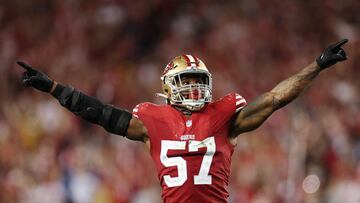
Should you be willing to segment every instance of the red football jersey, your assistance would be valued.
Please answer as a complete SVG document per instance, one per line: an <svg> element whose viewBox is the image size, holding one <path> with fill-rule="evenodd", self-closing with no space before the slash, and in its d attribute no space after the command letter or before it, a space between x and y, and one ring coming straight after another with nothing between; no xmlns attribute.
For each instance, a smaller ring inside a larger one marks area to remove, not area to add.
<svg viewBox="0 0 360 203"><path fill-rule="evenodd" d="M232 93L217 101L207 104L199 111L194 113L188 118L180 111L169 105L156 105L152 103L142 103L136 106L133 111L133 115L140 119L147 128L150 142L150 153L156 165L159 179L163 190L162 197L165 203L199 203L226 202L229 195L227 189L230 171L231 156L235 147L228 140L229 121L234 114L239 111L246 105L246 101L238 94Z"/></svg>

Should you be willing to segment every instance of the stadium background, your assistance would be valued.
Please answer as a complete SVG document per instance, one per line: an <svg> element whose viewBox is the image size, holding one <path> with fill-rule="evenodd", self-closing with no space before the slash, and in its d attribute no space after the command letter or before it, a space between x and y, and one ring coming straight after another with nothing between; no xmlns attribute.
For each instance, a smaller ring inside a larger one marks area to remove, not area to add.
<svg viewBox="0 0 360 203"><path fill-rule="evenodd" d="M20 80L22 71L14 62L19 59L25 60L60 82L71 85L106 102L129 109L142 101L164 102L153 95L161 90L159 78L166 63L178 54L191 53L202 59L214 76L214 97L218 98L229 92L238 92L250 101L314 60L328 44L343 38L349 38L350 42L344 46L350 59L321 74L310 89L292 104L274 114L263 126L253 132L240 135L233 159L229 203L297 202L358 203L360 199L360 162L359 55L360 1L342 0L309 0L287 1L279 0L209 1L189 1L171 0L167 1L65 0L3 0L0 4L0 171L0 202L9 203L17 202L32 203L38 202L97 203L155 203L160 201L160 189L153 163L144 146L115 135L109 135L101 128L82 121L61 107L56 100L45 94L23 87Z"/></svg>

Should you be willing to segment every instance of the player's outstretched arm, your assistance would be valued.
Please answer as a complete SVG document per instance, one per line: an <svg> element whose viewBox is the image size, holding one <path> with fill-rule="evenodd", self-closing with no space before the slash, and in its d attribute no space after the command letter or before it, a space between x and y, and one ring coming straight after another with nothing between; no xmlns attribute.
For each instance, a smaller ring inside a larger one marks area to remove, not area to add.
<svg viewBox="0 0 360 203"><path fill-rule="evenodd" d="M104 104L97 99L93 97L86 95L72 87L62 85L51 79L45 74L35 69L26 63L19 61L18 64L25 69L23 76L22 81L25 86L31 87L50 94L60 101L60 104L78 116L92 123L100 125L105 128L108 132L124 136L132 140L136 140L145 142L147 138L147 132L145 127L140 120L135 117L132 117L132 114L125 110L106 104Z"/></svg>
<svg viewBox="0 0 360 203"><path fill-rule="evenodd" d="M334 44L329 46L325 50L315 61L304 68L298 73L281 82L272 89L272 90L261 95L252 102L242 109L234 120L230 129L230 136L235 137L239 134L256 129L258 127L275 111L283 107L292 101L300 95L311 83L318 75L321 71L331 66L340 61L343 61L347 59L345 51L340 47L348 41L346 38Z"/></svg>

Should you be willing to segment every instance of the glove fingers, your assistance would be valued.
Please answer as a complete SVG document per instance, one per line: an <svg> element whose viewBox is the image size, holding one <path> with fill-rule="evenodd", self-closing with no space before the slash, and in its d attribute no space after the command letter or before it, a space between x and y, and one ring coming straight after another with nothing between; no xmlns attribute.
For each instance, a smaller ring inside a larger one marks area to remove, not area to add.
<svg viewBox="0 0 360 203"><path fill-rule="evenodd" d="M28 84L28 80L26 79L24 80L22 80L23 85L27 87L31 85Z"/></svg>
<svg viewBox="0 0 360 203"><path fill-rule="evenodd" d="M343 45L348 42L348 39L344 39L338 42L333 45L333 49L336 50L338 49Z"/></svg>
<svg viewBox="0 0 360 203"><path fill-rule="evenodd" d="M17 64L24 68L26 70L30 72L35 70L29 65L21 61L17 61Z"/></svg>
<svg viewBox="0 0 360 203"><path fill-rule="evenodd" d="M22 81L23 85L29 87L27 86L31 86L30 85L29 75L27 71L23 73L22 77Z"/></svg>
<svg viewBox="0 0 360 203"><path fill-rule="evenodd" d="M37 83L35 82L38 82L40 78L37 76L33 76L25 78L25 80L23 80L23 83L27 86L35 86L33 85Z"/></svg>
<svg viewBox="0 0 360 203"><path fill-rule="evenodd" d="M333 60L337 61L335 62L342 61L343 61L347 59L347 58L346 54L342 55L344 54L338 53L333 56Z"/></svg>
<svg viewBox="0 0 360 203"><path fill-rule="evenodd" d="M338 61L343 61L347 60L347 56L343 56L341 54Z"/></svg>
<svg viewBox="0 0 360 203"><path fill-rule="evenodd" d="M319 55L319 57L316 60L317 64L323 69L331 66L340 61L343 61L347 59L346 52L340 47L349 41L347 40L349 39L342 39L342 40L338 42L327 47L320 57Z"/></svg>
<svg viewBox="0 0 360 203"><path fill-rule="evenodd" d="M27 78L28 79L23 79L22 81L23 85L27 87L31 86L31 80Z"/></svg>
<svg viewBox="0 0 360 203"><path fill-rule="evenodd" d="M346 53L341 47L337 54L339 54L345 57L346 57Z"/></svg>
<svg viewBox="0 0 360 203"><path fill-rule="evenodd" d="M27 71L25 72L23 72L22 77L23 80L26 79L30 78L29 77L29 75Z"/></svg>
<svg viewBox="0 0 360 203"><path fill-rule="evenodd" d="M341 57L339 61L343 61L347 59L347 56L345 51L341 48L340 48L339 52L336 54L338 55L342 56Z"/></svg>

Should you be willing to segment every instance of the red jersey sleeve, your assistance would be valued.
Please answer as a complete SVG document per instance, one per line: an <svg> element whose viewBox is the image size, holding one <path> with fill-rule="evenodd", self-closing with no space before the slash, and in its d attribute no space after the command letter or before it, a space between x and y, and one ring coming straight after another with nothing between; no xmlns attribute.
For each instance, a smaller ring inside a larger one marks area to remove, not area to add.
<svg viewBox="0 0 360 203"><path fill-rule="evenodd" d="M133 116L134 116L140 120L144 122L148 122L156 113L155 104L148 102L143 102L145 103L141 103L135 106L132 112Z"/></svg>
<svg viewBox="0 0 360 203"><path fill-rule="evenodd" d="M148 135L150 138L154 136L158 136L162 134L170 131L169 129L165 128L164 121L170 116L168 112L164 110L164 107L162 106L157 105L150 102L144 102L146 103L141 103L135 106L133 110L133 116L137 118L143 122L148 131Z"/></svg>
<svg viewBox="0 0 360 203"><path fill-rule="evenodd" d="M208 108L206 110L207 114L210 115L212 128L216 130L221 129L225 127L229 124L230 119L237 113L241 111L246 105L246 101L243 97L238 94L234 93L231 93L214 102L209 104Z"/></svg>
<svg viewBox="0 0 360 203"><path fill-rule="evenodd" d="M246 100L240 95L236 93L230 93L214 103L217 108L217 110L224 113L228 116L231 116L237 113L247 105Z"/></svg>

